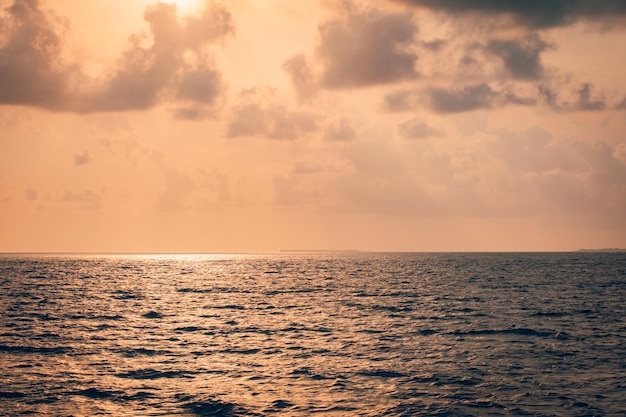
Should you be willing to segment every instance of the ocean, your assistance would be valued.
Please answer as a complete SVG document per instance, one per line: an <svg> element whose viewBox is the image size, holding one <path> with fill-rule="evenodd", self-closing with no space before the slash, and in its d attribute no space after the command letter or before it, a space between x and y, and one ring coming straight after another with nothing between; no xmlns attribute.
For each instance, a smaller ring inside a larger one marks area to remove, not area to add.
<svg viewBox="0 0 626 417"><path fill-rule="evenodd" d="M339 252L213 255L74 255L0 254L0 415L93 416L118 415L147 416L554 416L626 416L626 253L343 253Z"/></svg>

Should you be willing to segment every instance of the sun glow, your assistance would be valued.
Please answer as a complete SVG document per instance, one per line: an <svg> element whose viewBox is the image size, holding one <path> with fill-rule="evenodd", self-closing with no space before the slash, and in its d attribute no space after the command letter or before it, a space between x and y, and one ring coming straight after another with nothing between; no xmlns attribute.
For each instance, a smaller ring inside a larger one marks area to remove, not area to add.
<svg viewBox="0 0 626 417"><path fill-rule="evenodd" d="M177 8L179 13L183 15L199 10L204 2L201 0L148 0L147 3L149 4L164 3L175 5Z"/></svg>

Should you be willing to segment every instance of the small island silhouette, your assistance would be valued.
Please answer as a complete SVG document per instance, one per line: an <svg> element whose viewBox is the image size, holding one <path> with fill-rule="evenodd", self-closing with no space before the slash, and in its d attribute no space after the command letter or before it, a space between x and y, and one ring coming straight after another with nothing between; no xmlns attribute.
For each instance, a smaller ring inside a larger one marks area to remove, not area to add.
<svg viewBox="0 0 626 417"><path fill-rule="evenodd" d="M626 252L626 248L602 248L600 249L578 249L577 252Z"/></svg>

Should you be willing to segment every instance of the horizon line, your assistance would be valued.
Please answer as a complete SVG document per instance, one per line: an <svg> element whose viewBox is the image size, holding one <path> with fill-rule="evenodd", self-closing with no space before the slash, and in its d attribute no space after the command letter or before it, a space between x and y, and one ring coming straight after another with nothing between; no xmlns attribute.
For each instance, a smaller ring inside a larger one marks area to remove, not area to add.
<svg viewBox="0 0 626 417"><path fill-rule="evenodd" d="M355 254L392 253L422 253L426 254L449 253L529 253L584 253L597 252L601 253L618 252L626 252L626 248L600 248L596 249L583 248L571 250L369 250L347 249L292 249L270 250L211 251L0 251L0 255L236 255L259 254L296 254L319 253Z"/></svg>

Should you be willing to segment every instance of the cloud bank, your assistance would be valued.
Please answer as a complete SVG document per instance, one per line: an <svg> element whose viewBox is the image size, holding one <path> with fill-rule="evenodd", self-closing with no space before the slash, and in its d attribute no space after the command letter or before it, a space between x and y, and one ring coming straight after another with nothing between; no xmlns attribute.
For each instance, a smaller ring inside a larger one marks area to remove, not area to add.
<svg viewBox="0 0 626 417"><path fill-rule="evenodd" d="M605 24L611 21L622 20L626 17L626 2L619 0L529 0L525 1L511 0L395 0L414 6L423 7L455 15L472 13L493 16L501 16L508 17L518 24L527 27L537 29L569 25L581 20L601 22Z"/></svg>

